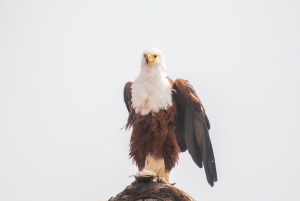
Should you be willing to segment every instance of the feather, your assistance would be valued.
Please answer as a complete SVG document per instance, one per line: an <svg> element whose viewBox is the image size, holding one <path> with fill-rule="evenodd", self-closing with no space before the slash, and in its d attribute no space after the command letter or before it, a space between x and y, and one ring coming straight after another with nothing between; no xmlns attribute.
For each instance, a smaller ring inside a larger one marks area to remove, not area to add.
<svg viewBox="0 0 300 201"><path fill-rule="evenodd" d="M205 120L208 130L210 130L211 126L210 128L210 123L208 118L206 114L205 115Z"/></svg>
<svg viewBox="0 0 300 201"><path fill-rule="evenodd" d="M130 112L131 102L131 86L133 83L134 82L130 81L128 82L127 82L125 86L123 91L124 99L125 104L128 111L129 112Z"/></svg>
<svg viewBox="0 0 300 201"><path fill-rule="evenodd" d="M177 140L181 151L185 151L187 147L187 149L197 166L201 168L203 163L208 183L213 186L215 181L217 181L217 176L214 155L209 135L210 123L208 118L205 112L203 105L199 99L192 85L185 80L181 79L176 79L173 88L178 92L175 94L175 98L178 111L177 136Z"/></svg>
<svg viewBox="0 0 300 201"><path fill-rule="evenodd" d="M193 117L194 119L193 114L191 110L187 105L186 108L184 122L184 131L186 144L188 151L192 157L192 158L197 165L198 167L202 168L202 159L199 144L198 146L196 138L195 133Z"/></svg>
<svg viewBox="0 0 300 201"><path fill-rule="evenodd" d="M214 185L214 181L217 181L216 169L215 164L214 156L211 143L209 136L208 129L207 129L205 121L204 122L205 117L200 113L196 111L194 113L194 126L196 139L198 144L200 148L204 166L207 179L208 183L212 186Z"/></svg>
<svg viewBox="0 0 300 201"><path fill-rule="evenodd" d="M184 128L185 130L184 124L184 120L185 114L184 112L182 113L178 113L177 123L176 134L177 142L180 148L181 153L182 152L185 152L187 149L186 141L185 139L185 135Z"/></svg>

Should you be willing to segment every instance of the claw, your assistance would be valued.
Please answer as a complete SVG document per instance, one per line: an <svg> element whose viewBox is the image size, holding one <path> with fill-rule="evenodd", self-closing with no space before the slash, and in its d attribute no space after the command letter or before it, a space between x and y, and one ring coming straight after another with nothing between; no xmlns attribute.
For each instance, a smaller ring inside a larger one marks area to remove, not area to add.
<svg viewBox="0 0 300 201"><path fill-rule="evenodd" d="M163 179L158 179L157 182L160 183L170 184L167 180Z"/></svg>

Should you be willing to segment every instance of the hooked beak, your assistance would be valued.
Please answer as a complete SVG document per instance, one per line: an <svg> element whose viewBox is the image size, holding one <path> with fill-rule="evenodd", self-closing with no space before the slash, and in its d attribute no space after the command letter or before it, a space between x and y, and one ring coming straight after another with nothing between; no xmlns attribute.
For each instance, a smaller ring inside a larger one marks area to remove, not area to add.
<svg viewBox="0 0 300 201"><path fill-rule="evenodd" d="M150 55L147 55L146 60L147 66L149 62L150 61L149 56Z"/></svg>

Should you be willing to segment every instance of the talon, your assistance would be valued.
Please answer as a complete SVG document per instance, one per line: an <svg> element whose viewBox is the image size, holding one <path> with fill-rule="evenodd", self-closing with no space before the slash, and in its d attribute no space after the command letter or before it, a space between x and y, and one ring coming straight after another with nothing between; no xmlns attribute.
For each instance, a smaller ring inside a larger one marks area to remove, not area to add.
<svg viewBox="0 0 300 201"><path fill-rule="evenodd" d="M172 185L169 183L169 182L164 179L160 179L159 178L158 183L163 183Z"/></svg>

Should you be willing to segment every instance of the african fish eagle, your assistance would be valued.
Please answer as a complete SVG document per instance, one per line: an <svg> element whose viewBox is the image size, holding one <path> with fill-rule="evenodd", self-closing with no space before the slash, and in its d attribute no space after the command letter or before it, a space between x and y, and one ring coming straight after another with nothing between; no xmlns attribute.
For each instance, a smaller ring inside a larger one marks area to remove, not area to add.
<svg viewBox="0 0 300 201"><path fill-rule="evenodd" d="M140 73L134 82L127 82L124 89L124 101L129 113L126 129L133 128L130 143L130 156L138 167L139 171L146 169L155 172L162 178L169 182L169 173L178 161L179 153L187 150L198 167L202 168L203 163L208 183L213 186L217 179L217 175L213 150L209 135L210 123L208 119L203 106L191 84L187 80L181 79L176 79L175 82L166 76L166 66L162 51L154 47L149 47L143 53L141 63L141 69Z"/></svg>

